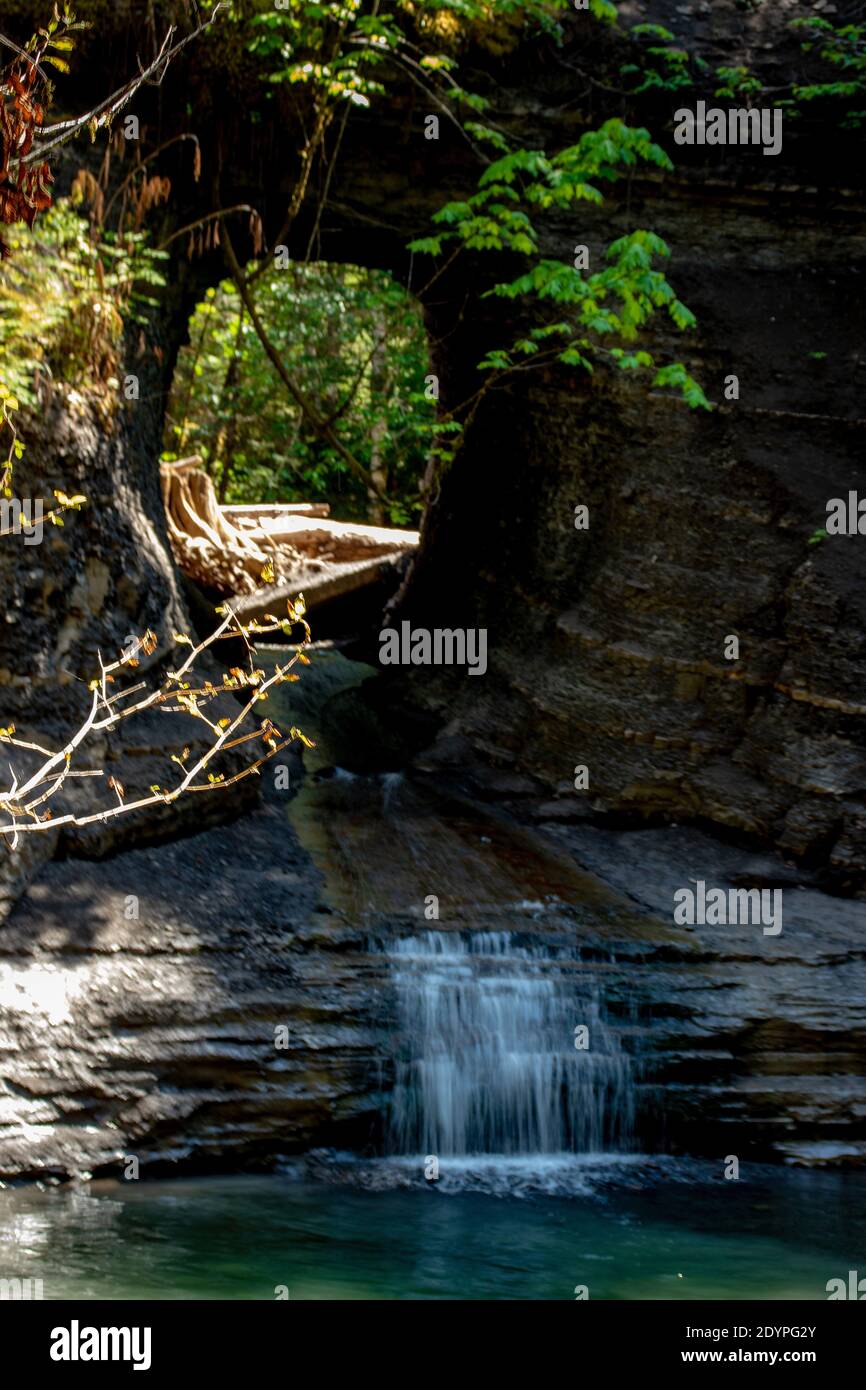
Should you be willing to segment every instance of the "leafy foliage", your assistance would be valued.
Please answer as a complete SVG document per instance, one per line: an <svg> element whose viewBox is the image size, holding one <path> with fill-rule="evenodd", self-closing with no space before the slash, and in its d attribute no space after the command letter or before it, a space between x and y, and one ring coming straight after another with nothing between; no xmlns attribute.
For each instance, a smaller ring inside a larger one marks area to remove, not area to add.
<svg viewBox="0 0 866 1390"><path fill-rule="evenodd" d="M271 337L291 373L359 460L382 476L391 522L404 525L418 514L420 480L436 424L433 405L425 397L425 377L429 371L426 338L419 307L387 274L316 262L271 272L258 283L257 303ZM209 292L190 321L190 344L180 355L170 403L166 448L171 456L200 452L224 501L329 499L335 512L348 518L364 518L370 504L362 486L328 442L308 428L295 401L281 388L259 340L245 316L234 286L228 281Z"/></svg>
<svg viewBox="0 0 866 1390"><path fill-rule="evenodd" d="M837 28L829 21L815 15L793 21L792 26L807 37L801 44L804 52L816 51L819 57L839 71L839 79L803 85L795 85L793 89L793 101L807 103L829 99L841 100L848 106L866 100L866 25L850 24ZM859 128L866 119L866 109L848 109L841 124L845 128Z"/></svg>
<svg viewBox="0 0 866 1390"><path fill-rule="evenodd" d="M763 90L761 81L749 73L748 69L742 65L735 66L721 66L716 69L716 76L721 84L714 92L715 97L735 101L758 96Z"/></svg>
<svg viewBox="0 0 866 1390"><path fill-rule="evenodd" d="M309 179L311 152L340 107L365 106L383 94L396 71L413 82L463 130L486 165L475 195L447 204L436 217L433 234L415 239L409 248L417 254L507 253L530 262L526 272L513 281L493 284L490 294L550 301L559 311L559 322L540 322L514 343L490 350L479 366L493 376L550 360L591 370L593 358L603 354L609 362L624 369L653 369L655 385L675 388L690 404L710 408L702 390L680 363L658 368L649 353L630 354L625 347L657 310L665 309L678 328L691 327L693 320L653 261L669 249L649 233L637 232L611 249L603 269L585 277L569 265L539 258L538 215L569 208L576 202L602 203L601 186L643 163L670 169L669 159L644 130L614 119L554 156L541 150L513 149L503 131L482 119L491 104L481 93L468 90L459 79L459 52L469 39L506 50L511 29L534 28L559 41L559 18L572 6L561 0L435 0L422 5L410 0L394 0L393 8L368 14L358 0L334 0L313 6L298 0L280 12L256 14L251 48L266 70L266 81L275 87L304 86L314 104L298 187ZM467 412L458 406L438 422L439 442L429 440L431 457L450 461L459 443ZM323 483L321 468L312 467L309 450L300 464L271 449L281 468L293 466L308 486ZM220 461L224 495L248 477L246 457ZM326 440L314 449L331 477L347 472ZM618 11L608 0L594 0L589 9L597 19L616 24ZM672 41L669 31L643 25L645 35ZM677 66L689 58L665 52L664 63ZM204 449L225 439L217 425ZM182 425L176 445L190 440ZM500 38L493 41L488 30L499 28ZM292 366L297 385L309 393ZM298 210L291 206L287 227Z"/></svg>
<svg viewBox="0 0 866 1390"><path fill-rule="evenodd" d="M412 243L412 250L438 256L450 244L470 252L515 252L531 263L518 277L497 283L486 293L511 300L534 299L557 310L557 318L535 327L509 347L492 349L478 366L484 371L507 372L552 357L565 365L593 371L592 358L601 356L621 370L653 369L653 385L677 390L691 407L711 408L698 384L680 362L659 368L649 352L627 352L622 344L632 342L658 309L664 309L678 329L687 330L696 322L653 260L670 256L666 242L649 231L637 230L619 239L606 249L604 269L586 272L571 263L538 256L539 236L531 216L537 211L568 209L575 202L603 203L599 183L614 180L641 163L669 170L671 161L643 128L633 128L616 118L583 135L577 144L551 156L537 150L515 150L493 162L481 176L478 193L466 200L447 204L433 217L442 232Z"/></svg>
<svg viewBox="0 0 866 1390"><path fill-rule="evenodd" d="M75 210L70 199L62 199L42 217L37 227L17 226L9 237L14 256L6 263L0 282L0 375L19 402L32 405L36 397L35 386L38 373L81 386L117 384L114 374L125 321L140 319L153 299L150 291L165 283L158 267L165 255L149 247L145 233L127 232L121 240L108 232L95 241L87 220Z"/></svg>
<svg viewBox="0 0 866 1390"><path fill-rule="evenodd" d="M709 406L700 388L681 363L658 365L634 340L659 310L681 330L695 322L657 265L670 254L663 240L639 229L613 243L592 273L540 255L538 217L583 203L602 204L602 186L644 164L667 170L671 163L645 130L614 119L557 154L512 148L503 132L484 119L490 102L460 81L460 56L469 41L503 52L526 29L561 39L560 19L573 7L567 0L395 0L386 8L352 0L292 0L283 8L237 2L229 8L230 30L237 24L269 90L296 89L304 101L305 143L286 228L297 214L318 158L322 164L321 186L327 195L333 151L324 138L333 120L383 97L394 77L409 78L461 127L487 164L474 194L440 210L433 234L412 243L417 253L465 252L522 259L522 273L493 279L490 295L535 302L539 319L515 342L493 349L479 366L493 376L553 361L590 371L600 358L623 370L650 370L657 386L678 391L690 405ZM248 277L282 359L304 396L318 403L317 416L339 431L339 441L312 430L291 392L281 389L232 287L224 284L199 307L174 388L168 450L202 452L225 499L325 496L349 515L365 511L364 468L384 479L390 516L402 522L417 513L420 475L429 455L450 458L461 426L454 414L437 420L423 393L427 350L417 311L392 283L348 267L309 266ZM125 317L132 317L143 285L160 283L137 219L123 241L73 228L66 208L43 228L51 266L49 292L36 308L38 349L19 332L15 370L6 374L10 399L27 398L36 364L61 376L83 364L98 378L108 379ZM692 63L671 32L657 25L637 25L632 36L645 49L634 91L689 85ZM33 278L26 253L6 296L33 298ZM615 25L618 8L608 0L590 0L595 18ZM12 343L16 315L0 296L0 319ZM724 69L726 82L749 83L744 70ZM385 361L375 346L384 322L389 342ZM352 477L341 444L364 466Z"/></svg>
<svg viewBox="0 0 866 1390"><path fill-rule="evenodd" d="M37 216L51 205L50 185L53 181L49 164L44 161L30 165L25 161L32 151L35 133L44 122L44 96L50 96L50 87L42 64L50 64L62 72L68 71L68 62L60 55L72 50L71 30L80 27L67 3L62 14L56 5L52 19L30 39L26 50L21 50L17 59L0 74L0 225L11 225L21 221L31 228ZM10 251L8 243L0 237L0 259L8 258Z"/></svg>
<svg viewBox="0 0 866 1390"><path fill-rule="evenodd" d="M673 92L693 85L692 60L688 52L677 44L675 35L663 26L652 23L643 23L632 27L631 34L637 41L648 40L643 46L641 64L631 63L623 65L620 70L622 75L633 79L632 92L635 96L654 89Z"/></svg>
<svg viewBox="0 0 866 1390"><path fill-rule="evenodd" d="M841 107L840 129L859 128L866 119L866 109L858 109L866 100L866 24L836 25L817 14L792 20L790 27L801 36L801 50L837 70L837 76L809 83L791 82L785 87L774 91L772 104L783 108L790 118L802 117L804 105L820 101L830 101ZM640 60L621 65L620 75L629 81L629 94L636 96L655 90L673 93L694 87L712 71L719 85L713 91L717 99L743 102L749 105L760 102L765 91L763 81L743 65L721 65L712 70L704 60L683 48L671 31L661 25L644 23L632 26L630 36L640 47Z"/></svg>

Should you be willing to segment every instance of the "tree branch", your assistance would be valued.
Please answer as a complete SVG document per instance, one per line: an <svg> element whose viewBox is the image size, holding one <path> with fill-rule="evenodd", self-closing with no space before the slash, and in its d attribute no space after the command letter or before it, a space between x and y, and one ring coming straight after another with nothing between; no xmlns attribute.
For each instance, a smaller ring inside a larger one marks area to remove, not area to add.
<svg viewBox="0 0 866 1390"><path fill-rule="evenodd" d="M133 653L143 647L149 653L156 649L156 634L149 633L139 640L139 646L107 666L100 660L100 676L91 683L92 697L89 712L73 736L55 752L15 735L14 725L0 730L0 744L40 755L40 765L22 784L10 764L11 783L6 791L0 790L0 836L9 837L11 848L17 849L20 835L71 825L82 826L111 819L151 805L172 803L184 794L226 788L253 773L277 753L297 740L312 746L299 729L292 727L287 738L266 718L257 729L238 732L255 705L266 698L271 687L298 678L289 673L296 662L307 660L302 651L311 639L301 600L288 606L288 619L267 618L244 626L227 604L223 620L212 634L196 646L188 637L174 639L190 643L191 653L176 671L169 671L160 684L136 702L119 709L118 701L146 687L143 681L110 697L107 693L108 683L119 669L137 664ZM113 776L108 782L117 797L117 804L85 815L70 811L56 818L37 809L56 796L68 778L103 776L102 771L72 768L73 755L88 742L89 736L103 734L141 711L158 708L187 713L202 720L213 734L213 741L186 769L185 758L175 758L184 772L180 782L171 789L151 788L151 794L126 803L122 787ZM201 686L185 680L201 653L224 636L241 636L250 654L250 672L234 671L218 685L206 680ZM288 662L278 665L271 677L256 669L250 636L290 631L295 624L303 626L304 638ZM244 745L260 738L268 751L229 777L208 774L208 781L199 781L218 754ZM203 712L218 696L247 688L251 694L233 719L224 717L215 723Z"/></svg>
<svg viewBox="0 0 866 1390"><path fill-rule="evenodd" d="M43 162L47 153L52 149L65 143L93 122L98 126L105 125L123 108L142 85L162 69L157 84L161 83L165 70L178 53L214 23L218 14L227 5L227 0L217 0L209 18L205 20L186 36L169 46L177 27L173 25L168 29L155 59L135 77L102 102L80 117L50 125L41 129L41 134L54 137L32 148L28 155L21 160L22 165Z"/></svg>

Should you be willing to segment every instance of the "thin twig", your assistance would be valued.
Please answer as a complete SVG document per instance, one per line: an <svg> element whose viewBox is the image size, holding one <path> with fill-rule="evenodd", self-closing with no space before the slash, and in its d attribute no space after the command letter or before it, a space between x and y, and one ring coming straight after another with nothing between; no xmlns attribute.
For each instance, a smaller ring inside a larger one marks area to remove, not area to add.
<svg viewBox="0 0 866 1390"><path fill-rule="evenodd" d="M33 147L27 156L20 160L22 164L43 162L47 153L61 144L65 143L94 121L98 127L107 124L128 102L144 83L162 68L157 84L160 84L168 66L183 49L214 23L219 12L226 7L227 0L217 0L209 18L173 45L168 46L176 30L176 26L170 26L155 59L134 78L85 114L70 120L54 123L41 129L41 134L50 136L55 132L54 138Z"/></svg>

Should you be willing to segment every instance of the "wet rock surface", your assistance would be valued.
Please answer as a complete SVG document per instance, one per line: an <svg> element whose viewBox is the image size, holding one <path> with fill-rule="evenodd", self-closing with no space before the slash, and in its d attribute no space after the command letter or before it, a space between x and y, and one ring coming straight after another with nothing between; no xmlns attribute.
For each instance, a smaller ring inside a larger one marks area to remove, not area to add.
<svg viewBox="0 0 866 1390"><path fill-rule="evenodd" d="M358 939L331 929L327 911L319 912L320 878L287 826L284 801L273 800L237 823L172 844L124 853L106 862L54 862L38 877L0 933L0 1060L0 1175L59 1176L122 1166L122 1159L135 1156L151 1176L163 1165L246 1169L304 1147L317 1136L331 1137L349 1122L365 1133L379 1108L371 1067L383 1050L369 962L358 951ZM277 1047L278 1029L288 1028L287 1047Z"/></svg>
<svg viewBox="0 0 866 1390"><path fill-rule="evenodd" d="M802 1164L862 1163L866 1158L866 1034L862 1006L866 982L866 904L821 893L776 856L748 853L690 829L679 827L613 833L591 827L548 826L546 831L584 866L661 921L673 924L674 894L701 879L714 886L782 889L783 925L779 935L764 935L760 924L672 926L670 939L645 948L616 947L619 971L611 975L607 1000L637 1007L642 1020L639 1048L650 1084L662 1088L647 1107L674 1148L739 1154L754 1151Z"/></svg>
<svg viewBox="0 0 866 1390"><path fill-rule="evenodd" d="M158 848L103 844L112 861L50 863L51 835L11 867L5 905L31 885L0 934L3 999L0 1173L64 1173L115 1165L126 1152L148 1164L250 1166L328 1139L335 1125L360 1146L374 1132L389 1047L386 967L366 938L419 929L426 893L439 892L453 925L492 923L581 940L626 1044L643 1060L643 1139L698 1153L758 1152L808 1163L850 1162L864 1154L863 902L818 893L817 884L856 892L866 865L863 546L857 536L810 543L830 497L864 489L862 383L863 161L806 134L777 163L754 151L690 152L670 178L632 178L580 223L592 256L636 224L652 228L672 246L671 281L698 317L696 335L650 334L648 344L662 360L684 356L720 410L698 415L621 378L558 373L490 393L458 460L434 491L419 559L402 597L414 624L489 627L490 666L484 681L416 671L397 700L423 747L432 724L442 733L424 762L434 780L455 771L490 812L400 808L400 789L371 781L321 819L324 857L347 900L377 894L369 920L343 905L319 913L324 888L275 803L231 826ZM88 406L56 395L20 471L28 492L86 482L90 506L25 566L7 552L8 628L0 669L6 720L77 714L75 677L89 678L95 648L114 649L131 629L185 625L184 601L169 559L154 466L163 420L154 406L104 441ZM478 170L452 154L433 177L399 102L375 139L368 125L346 146L322 255L405 271L405 247L448 196L474 188ZM474 266L441 278L426 309L444 410L474 393L480 357L526 330L516 311L479 297L490 281ZM670 23L690 49L766 67L795 42L783 27L795 8L715 3L693 11L664 0L633 15ZM521 144L563 146L584 128L571 60L585 61L578 43L559 60L522 67L514 88L498 82L496 110ZM785 885L785 931L769 939L753 927L678 928L671 922L672 892L697 878L739 884L746 875ZM163 399L185 313L202 286L179 279L156 334L164 360L146 371L142 400ZM706 823L789 855L799 868L675 830L608 831L608 819ZM272 121L258 159L273 168L264 220L278 228L293 179L284 126ZM202 106L200 125L245 165L226 174L225 201L260 200L245 151ZM572 217L544 225L543 253L561 257L576 241ZM496 803L535 817L535 831L505 831ZM300 1046L277 1051L273 1029L285 1023ZM670 101L646 122L669 138ZM574 764L589 766L591 791L574 793ZM724 639L739 634L741 659L725 662ZM740 400L723 402L727 374L739 376ZM590 507L590 529L574 530L575 505ZM127 898L139 898L139 919L126 918ZM184 87L177 127L189 127Z"/></svg>
<svg viewBox="0 0 866 1390"><path fill-rule="evenodd" d="M289 823L286 794L268 790L263 806L232 824L171 844L124 852L109 860L53 862L38 875L0 933L0 1060L0 1174L7 1178L117 1171L133 1156L144 1172L262 1169L291 1154L324 1147L376 1151L398 1039L388 943L427 930L513 931L522 939L579 949L579 973L597 983L608 1026L634 1061L638 1116L634 1144L643 1151L750 1157L820 1166L860 1164L866 1155L866 1036L859 1002L866 987L866 905L821 893L773 856L751 855L684 828L615 832L551 822L522 827L496 809L410 783L398 774L353 778L326 768L313 776ZM785 916L781 935L764 936L759 925L678 927L673 920L673 894L700 876L713 884L782 887ZM427 921L424 906L431 891L439 896L440 920ZM287 1048L275 1046L280 1028L288 1028Z"/></svg>

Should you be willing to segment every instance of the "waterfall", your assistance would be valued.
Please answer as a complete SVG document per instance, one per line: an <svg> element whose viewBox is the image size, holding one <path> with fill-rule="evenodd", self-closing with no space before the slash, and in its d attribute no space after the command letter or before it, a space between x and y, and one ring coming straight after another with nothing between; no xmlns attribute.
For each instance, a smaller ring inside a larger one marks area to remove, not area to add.
<svg viewBox="0 0 866 1390"><path fill-rule="evenodd" d="M388 1130L388 1148L392 1154L470 1155L537 1155L592 1153L627 1149L633 1125L634 1093L631 1061L604 1020L595 987L587 979L576 952L553 948L541 941L518 946L511 931L470 933L431 931L390 945L399 1019L399 1048ZM576 1049L576 1028L587 1027L589 1048Z"/></svg>

